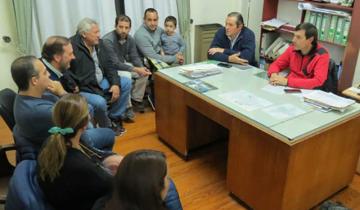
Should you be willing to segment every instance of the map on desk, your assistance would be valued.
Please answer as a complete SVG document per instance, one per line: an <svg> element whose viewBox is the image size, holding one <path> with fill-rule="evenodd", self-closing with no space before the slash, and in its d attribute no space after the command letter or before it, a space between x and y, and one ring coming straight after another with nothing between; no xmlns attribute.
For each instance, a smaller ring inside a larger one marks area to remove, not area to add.
<svg viewBox="0 0 360 210"><path fill-rule="evenodd" d="M203 93L208 92L208 91L217 89L218 88L214 86L201 80L197 79L196 80L192 80L184 83L184 85L185 85L201 93Z"/></svg>

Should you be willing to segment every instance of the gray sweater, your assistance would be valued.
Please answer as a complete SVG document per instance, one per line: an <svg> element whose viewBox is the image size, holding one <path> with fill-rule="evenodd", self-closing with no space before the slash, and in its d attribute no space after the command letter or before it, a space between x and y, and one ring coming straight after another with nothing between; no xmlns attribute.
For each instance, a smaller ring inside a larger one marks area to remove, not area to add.
<svg viewBox="0 0 360 210"><path fill-rule="evenodd" d="M107 55L102 64L105 68L124 71L132 71L133 67L129 65L125 64L125 62L131 63L136 67L142 67L143 65L137 50L134 38L129 35L128 36L125 43L121 44L119 41L119 38L115 30L104 35L102 39L104 43L100 47L100 51L105 51Z"/></svg>
<svg viewBox="0 0 360 210"><path fill-rule="evenodd" d="M175 55L180 52L180 53L184 54L185 48L185 43L182 38L178 33L171 35L170 36L165 33L164 32L161 36L162 47L166 55Z"/></svg>
<svg viewBox="0 0 360 210"><path fill-rule="evenodd" d="M154 31L152 31L147 27L143 24L136 32L134 37L136 42L137 47L144 57L147 57L162 61L167 63L170 64L174 63L176 60L176 56L171 56L167 55L163 56L160 55L161 45L161 34L163 33L163 29L159 27Z"/></svg>

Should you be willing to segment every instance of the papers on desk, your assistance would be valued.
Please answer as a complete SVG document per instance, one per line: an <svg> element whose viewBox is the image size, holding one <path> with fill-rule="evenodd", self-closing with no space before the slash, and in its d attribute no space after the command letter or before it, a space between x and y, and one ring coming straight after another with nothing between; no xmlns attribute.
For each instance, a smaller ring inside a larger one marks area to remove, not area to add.
<svg viewBox="0 0 360 210"><path fill-rule="evenodd" d="M207 92L211 90L217 89L216 87L208 83L202 81L198 79L194 79L196 80L191 80L187 82L183 83L187 86L201 93L203 93Z"/></svg>
<svg viewBox="0 0 360 210"><path fill-rule="evenodd" d="M316 90L308 94L304 94L304 101L315 105L318 106L343 112L347 108L351 105L355 103L355 101L351 99L349 99L335 95L336 94L325 92L320 90Z"/></svg>
<svg viewBox="0 0 360 210"><path fill-rule="evenodd" d="M264 112L273 117L278 119L282 120L295 117L303 114L307 112L291 104L280 104L282 105L277 105L273 106L263 109Z"/></svg>
<svg viewBox="0 0 360 210"><path fill-rule="evenodd" d="M214 64L207 64L199 63L201 64L197 64L185 66L178 67L180 68L180 74L193 79L196 78L200 78L208 76L217 74L222 73L222 68Z"/></svg>
<svg viewBox="0 0 360 210"><path fill-rule="evenodd" d="M276 86L269 84L268 84L262 88L262 90L273 94L280 95L286 94L284 90L285 89L291 89L291 88L284 86ZM308 94L314 91L315 90L304 89L300 89L301 91L301 93L292 93L288 95L293 95L299 97L303 97L303 95Z"/></svg>
<svg viewBox="0 0 360 210"><path fill-rule="evenodd" d="M360 94L360 89L355 87L350 87L349 90L357 94Z"/></svg>
<svg viewBox="0 0 360 210"><path fill-rule="evenodd" d="M235 104L241 108L247 111L252 111L272 105L273 104L269 101L255 95L249 92L244 90L239 90L241 91L227 92L229 93L220 94L219 96L224 99L230 102Z"/></svg>

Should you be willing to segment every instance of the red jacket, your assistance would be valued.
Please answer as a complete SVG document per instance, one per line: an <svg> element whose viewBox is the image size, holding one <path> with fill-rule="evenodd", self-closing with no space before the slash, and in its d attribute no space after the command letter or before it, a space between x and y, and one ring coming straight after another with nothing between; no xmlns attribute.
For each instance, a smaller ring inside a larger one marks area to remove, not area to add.
<svg viewBox="0 0 360 210"><path fill-rule="evenodd" d="M287 77L289 87L309 89L313 89L319 87L323 85L327 78L329 61L329 53L325 48L318 44L316 50L312 50L309 54L303 56L300 51L295 50L294 46L292 45L278 58L270 66L268 72L268 76L270 77L272 73L277 73L285 69L290 69L290 72ZM304 74L305 68L306 68L307 75Z"/></svg>

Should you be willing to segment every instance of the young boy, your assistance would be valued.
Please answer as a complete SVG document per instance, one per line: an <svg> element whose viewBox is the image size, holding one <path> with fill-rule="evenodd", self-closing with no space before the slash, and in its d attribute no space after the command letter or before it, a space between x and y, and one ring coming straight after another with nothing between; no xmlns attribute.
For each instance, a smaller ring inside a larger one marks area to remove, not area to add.
<svg viewBox="0 0 360 210"><path fill-rule="evenodd" d="M161 36L162 51L161 52L162 55L175 55L179 53L183 54L185 49L185 43L182 38L179 34L175 32L177 21L175 17L173 16L167 16L164 23L165 31Z"/></svg>

